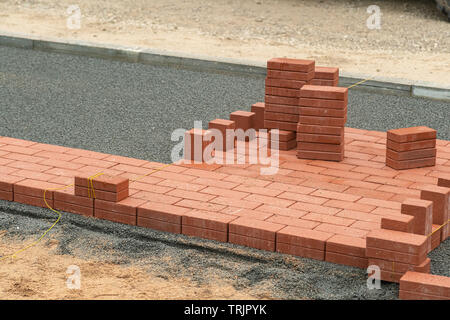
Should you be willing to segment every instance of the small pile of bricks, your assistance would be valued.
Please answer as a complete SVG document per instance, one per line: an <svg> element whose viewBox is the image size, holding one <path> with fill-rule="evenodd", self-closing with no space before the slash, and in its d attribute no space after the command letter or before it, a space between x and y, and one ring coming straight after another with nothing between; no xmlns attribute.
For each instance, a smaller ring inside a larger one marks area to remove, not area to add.
<svg viewBox="0 0 450 320"><path fill-rule="evenodd" d="M299 89L303 86L311 81L314 77L314 72L315 62L312 60L305 60L281 58L274 58L267 61L267 77L265 83L265 101L264 124L265 128L272 129L277 129L291 131L296 131L298 119L298 111Z"/></svg>
<svg viewBox="0 0 450 320"><path fill-rule="evenodd" d="M418 272L409 271L404 274L400 280L399 294L399 298L403 300L450 300L450 278L443 276L420 273Z"/></svg>
<svg viewBox="0 0 450 320"><path fill-rule="evenodd" d="M321 86L304 85L300 90L299 109L300 116L297 128L297 157L303 159L327 160L332 161L342 161L344 158L344 129L347 118L348 88Z"/></svg>
<svg viewBox="0 0 450 320"><path fill-rule="evenodd" d="M433 166L436 164L436 130L423 126L415 127L395 129L387 131L387 136L386 165L397 170L409 169L422 167Z"/></svg>
<svg viewBox="0 0 450 320"><path fill-rule="evenodd" d="M381 275L381 280L398 283L400 279L405 272L410 270L425 273L429 273L430 269L430 260L427 256L428 251L427 236L384 229L370 231L366 238L366 253L369 265L376 265L380 267Z"/></svg>
<svg viewBox="0 0 450 320"><path fill-rule="evenodd" d="M324 67L316 66L315 69L315 73L314 77L310 82L309 84L313 85L328 86L338 86L339 78L339 68L331 67Z"/></svg>

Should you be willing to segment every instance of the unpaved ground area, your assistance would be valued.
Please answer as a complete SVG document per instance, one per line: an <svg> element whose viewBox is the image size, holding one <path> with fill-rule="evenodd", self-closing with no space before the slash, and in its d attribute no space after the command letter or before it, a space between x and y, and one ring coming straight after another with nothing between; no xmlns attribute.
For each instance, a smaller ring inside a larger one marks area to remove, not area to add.
<svg viewBox="0 0 450 320"><path fill-rule="evenodd" d="M348 1L335 0L327 1L305 0L192 0L188 1L172 0L59 0L0 0L0 30L71 39L147 47L219 57L241 58L262 62L274 56L284 56L316 59L317 64L336 66L347 72L387 77L404 78L417 81L429 81L450 86L450 25L436 9L433 0L414 0L374 1L370 0ZM81 29L73 30L67 28L67 8L75 3L81 10ZM381 29L368 29L366 22L370 15L366 9L371 5L378 5L381 10Z"/></svg>

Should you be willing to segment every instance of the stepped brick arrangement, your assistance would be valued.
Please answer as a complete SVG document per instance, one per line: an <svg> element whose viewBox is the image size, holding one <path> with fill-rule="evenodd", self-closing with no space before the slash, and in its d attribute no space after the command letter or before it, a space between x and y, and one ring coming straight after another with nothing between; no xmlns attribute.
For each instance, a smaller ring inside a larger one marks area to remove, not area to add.
<svg viewBox="0 0 450 320"><path fill-rule="evenodd" d="M208 145L212 142L210 138L211 131L195 128L185 132L184 143L184 159L189 160L195 163L201 163L209 159L205 159L205 156L204 152Z"/></svg>
<svg viewBox="0 0 450 320"><path fill-rule="evenodd" d="M338 86L339 78L339 68L329 67L324 67L316 66L315 69L315 73L314 77L310 82L309 84L313 85L328 86Z"/></svg>
<svg viewBox="0 0 450 320"><path fill-rule="evenodd" d="M300 90L299 109L300 116L297 128L297 157L301 159L310 159L336 161L342 161L344 158L344 129L347 118L348 88L321 86L304 85Z"/></svg>
<svg viewBox="0 0 450 320"><path fill-rule="evenodd" d="M397 170L410 169L430 166L434 166L436 162L436 130L423 126L418 127L414 127L389 130L387 133L387 142L386 165Z"/></svg>
<svg viewBox="0 0 450 320"><path fill-rule="evenodd" d="M366 242L366 255L369 260L369 265L378 265L381 270L381 279L387 281L394 282L398 282L403 274L408 270L412 270L422 272L429 272L430 261L427 257L428 250L427 243L427 237L425 236L391 230L379 229L371 232L367 235Z"/></svg>
<svg viewBox="0 0 450 320"><path fill-rule="evenodd" d="M254 104L251 106L251 112L255 113L255 115L253 125L254 129L257 130L264 129L264 121L265 103L263 102L259 102Z"/></svg>
<svg viewBox="0 0 450 320"><path fill-rule="evenodd" d="M209 129L215 129L220 131L222 135L223 140L217 143L216 146L217 150L223 151L227 151L234 148L234 139L230 137L231 133L230 130L235 130L235 122L231 120L220 119L216 119L209 122Z"/></svg>
<svg viewBox="0 0 450 320"><path fill-rule="evenodd" d="M405 300L450 300L450 278L441 276L408 271L404 274L400 280L399 298Z"/></svg>
<svg viewBox="0 0 450 320"><path fill-rule="evenodd" d="M305 60L281 58L275 58L267 61L267 77L265 83L265 101L264 124L265 128L272 129L277 129L291 131L296 131L299 116L298 111L299 89L304 85L310 82L314 77L314 72L315 62L312 60Z"/></svg>

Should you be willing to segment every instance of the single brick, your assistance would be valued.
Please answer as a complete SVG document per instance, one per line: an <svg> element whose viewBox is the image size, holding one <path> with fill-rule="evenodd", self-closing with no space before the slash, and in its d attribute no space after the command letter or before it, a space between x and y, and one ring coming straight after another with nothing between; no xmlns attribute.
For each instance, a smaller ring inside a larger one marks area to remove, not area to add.
<svg viewBox="0 0 450 320"><path fill-rule="evenodd" d="M340 235L335 235L326 240L326 251L328 251L345 255L360 257L365 257L366 243L365 239L359 238Z"/></svg>
<svg viewBox="0 0 450 320"><path fill-rule="evenodd" d="M53 200L54 199L45 199L45 201L43 197L38 197L26 195L24 194L14 193L14 201L17 202L29 205L47 208L50 206L52 208L54 207Z"/></svg>
<svg viewBox="0 0 450 320"><path fill-rule="evenodd" d="M333 67L324 67L316 66L315 69L315 74L314 79L319 79L334 80L339 78L339 68Z"/></svg>
<svg viewBox="0 0 450 320"><path fill-rule="evenodd" d="M69 212L78 214L86 216L94 216L94 207L92 206L85 206L75 203L66 202L62 201L58 201L55 197L54 204L54 209Z"/></svg>
<svg viewBox="0 0 450 320"><path fill-rule="evenodd" d="M244 217L241 217L229 223L229 233L251 237L275 242L277 232L282 229L286 225L263 221L258 221Z"/></svg>
<svg viewBox="0 0 450 320"><path fill-rule="evenodd" d="M303 107L325 108L329 108L343 110L347 109L348 101L348 97L346 97L342 100L323 99L313 98L308 98L300 97L298 106Z"/></svg>
<svg viewBox="0 0 450 320"><path fill-rule="evenodd" d="M402 215L409 215L414 217L414 224L413 232L416 234L424 235L428 236L432 231L433 217L433 202L431 201L411 198L405 200L402 204L401 209Z"/></svg>
<svg viewBox="0 0 450 320"><path fill-rule="evenodd" d="M137 207L146 203L146 200L131 198L127 198L119 202L113 202L105 201L98 199L95 200L95 209L96 208L106 211L114 212L122 214L133 215L137 215ZM55 199L57 199L56 194L55 195Z"/></svg>
<svg viewBox="0 0 450 320"><path fill-rule="evenodd" d="M297 148L298 150L307 151L311 151L328 152L342 154L344 153L344 143L338 144L329 144L313 143L303 142L299 141L297 144Z"/></svg>
<svg viewBox="0 0 450 320"><path fill-rule="evenodd" d="M26 178L22 177L13 176L6 174L0 174L0 190L4 191L13 192L13 185L18 182L23 180Z"/></svg>
<svg viewBox="0 0 450 320"><path fill-rule="evenodd" d="M137 207L137 216L147 219L152 219L174 224L181 224L183 215L192 209L172 205L155 202L147 202L142 204Z"/></svg>
<svg viewBox="0 0 450 320"><path fill-rule="evenodd" d="M437 131L433 129L423 126L419 126L417 127L413 127L396 129L388 130L387 133L387 139L400 143L419 141L421 140L436 139Z"/></svg>
<svg viewBox="0 0 450 320"><path fill-rule="evenodd" d="M440 178L438 178L438 186L443 187L450 188L450 179Z"/></svg>
<svg viewBox="0 0 450 320"><path fill-rule="evenodd" d="M254 248L267 251L275 251L275 242L273 241L257 238L250 237L238 234L229 233L228 236L228 242L235 244Z"/></svg>
<svg viewBox="0 0 450 320"><path fill-rule="evenodd" d="M283 79L269 78L265 78L265 86L275 87L286 88L297 89L299 90L303 85L307 84L307 81L302 81Z"/></svg>
<svg viewBox="0 0 450 320"><path fill-rule="evenodd" d="M299 107L297 106L287 105L273 104L269 103L265 103L265 111L272 112L282 113L289 114L298 114L299 112Z"/></svg>
<svg viewBox="0 0 450 320"><path fill-rule="evenodd" d="M264 119L266 120L283 121L290 122L294 122L297 124L299 119L299 115L295 114L287 114L271 112L266 111L264 115Z"/></svg>
<svg viewBox="0 0 450 320"><path fill-rule="evenodd" d="M348 88L338 87L317 86L309 85L304 85L300 90L300 97L305 98L331 99L332 100L343 100L345 101L348 97Z"/></svg>
<svg viewBox="0 0 450 320"><path fill-rule="evenodd" d="M414 231L414 225L415 221L414 216L406 215L407 214L403 214L401 215L389 217L382 217L381 220L381 228L384 229L398 231L402 232L411 233Z"/></svg>
<svg viewBox="0 0 450 320"><path fill-rule="evenodd" d="M421 159L426 158L436 157L437 149L435 148L431 148L427 149L422 149L410 151L399 152L389 149L386 150L386 157L396 161L413 160Z"/></svg>
<svg viewBox="0 0 450 320"><path fill-rule="evenodd" d="M295 97L284 97L280 96L268 95L266 93L265 98L265 103L268 104L276 104L285 105L298 106L298 102L299 98ZM267 111L269 110L264 110Z"/></svg>
<svg viewBox="0 0 450 320"><path fill-rule="evenodd" d="M282 79L292 80L303 81L308 81L314 78L314 71L310 72L302 72L286 71L282 71L278 70L268 69L267 72L267 77L269 78Z"/></svg>
<svg viewBox="0 0 450 320"><path fill-rule="evenodd" d="M286 97L298 97L300 93L298 89L284 88L267 86L265 88L265 94L268 95Z"/></svg>
<svg viewBox="0 0 450 320"><path fill-rule="evenodd" d="M235 216L213 212L204 211L198 210L195 210L184 213L182 217L182 230L185 225L204 229L209 229L218 231L226 233L228 232L228 224L237 218Z"/></svg>
<svg viewBox="0 0 450 320"><path fill-rule="evenodd" d="M313 79L307 83L311 85L326 86L337 86L338 84L338 79L333 80L321 79Z"/></svg>
<svg viewBox="0 0 450 320"><path fill-rule="evenodd" d="M181 230L184 235L192 236L206 239L219 241L222 242L227 242L228 240L228 233L226 232L205 228L197 227L189 225L184 225L183 223Z"/></svg>
<svg viewBox="0 0 450 320"><path fill-rule="evenodd" d="M275 133L271 130L270 132L270 136L271 140L276 138L277 137L280 142L287 142L293 140L295 140L296 136L296 135L295 131L278 130L278 133L275 137Z"/></svg>
<svg viewBox="0 0 450 320"><path fill-rule="evenodd" d="M442 228L442 241L445 241L449 235L450 225L448 222L449 218L450 194L450 188L441 187L437 186L426 185L422 188L421 195L421 199L428 200L433 202L433 223L441 225L447 224Z"/></svg>
<svg viewBox="0 0 450 320"><path fill-rule="evenodd" d="M68 187L64 189L54 191L53 193L55 201L76 204L85 207L93 207L94 205L94 199L75 195L75 191L73 185L72 187Z"/></svg>
<svg viewBox="0 0 450 320"><path fill-rule="evenodd" d="M423 262L417 265L405 263L403 263L387 260L373 258L369 258L369 265L374 265L378 266L381 270L400 273L405 273L408 271L412 271L424 273L430 273L431 260L427 257Z"/></svg>
<svg viewBox="0 0 450 320"><path fill-rule="evenodd" d="M303 150L298 148L297 151L297 158L302 159L324 160L331 161L342 161L344 158L344 153L324 152Z"/></svg>
<svg viewBox="0 0 450 320"><path fill-rule="evenodd" d="M185 132L184 145L184 159L188 161L192 161L195 163L201 163L210 159L211 155L205 155L205 151L208 146L211 142L212 136L212 132L207 130L199 129L195 128Z"/></svg>
<svg viewBox="0 0 450 320"><path fill-rule="evenodd" d="M315 143L328 144L333 144L338 145L343 144L344 140L344 136L334 135L323 135L315 134L301 133L297 133L296 140L299 142Z"/></svg>
<svg viewBox="0 0 450 320"><path fill-rule="evenodd" d="M264 128L264 121L265 103L263 102L259 102L254 104L251 106L251 112L255 113L254 122L253 121L253 126L255 130L259 130Z"/></svg>
<svg viewBox="0 0 450 320"><path fill-rule="evenodd" d="M345 118L347 115L347 108L343 109L321 108L308 107L304 107L300 106L299 108L299 112L300 116L311 116L328 117Z"/></svg>
<svg viewBox="0 0 450 320"><path fill-rule="evenodd" d="M277 232L277 244L282 243L291 245L296 246L304 247L325 251L325 244L328 239L333 236L333 234L312 230L291 226L287 226Z"/></svg>
<svg viewBox="0 0 450 320"><path fill-rule="evenodd" d="M299 117L299 122L300 124L313 125L328 126L341 127L345 126L347 119L345 118L322 117L307 116L303 116Z"/></svg>
<svg viewBox="0 0 450 320"><path fill-rule="evenodd" d="M338 253L329 251L326 251L325 256L325 261L331 262L333 263L345 265L365 269L368 267L368 259L364 257L355 256Z"/></svg>
<svg viewBox="0 0 450 320"><path fill-rule="evenodd" d="M173 223L167 222L160 220L154 219L150 219L138 216L137 219L137 226L148 228L161 231L179 234L181 234L181 223Z"/></svg>
<svg viewBox="0 0 450 320"><path fill-rule="evenodd" d="M367 247L377 248L382 249L400 252L410 254L419 254L426 251L426 243L427 237L423 235L419 235L415 234L396 231L390 230L381 229L377 230L374 230L369 233L366 238Z"/></svg>
<svg viewBox="0 0 450 320"><path fill-rule="evenodd" d="M96 199L113 202L117 202L121 201L125 199L129 196L129 189L125 189L118 192L112 192L100 190L94 190L79 186L75 185L75 194L76 196L85 197Z"/></svg>
<svg viewBox="0 0 450 320"><path fill-rule="evenodd" d="M230 114L230 120L234 121L235 123L235 128L237 129L241 129L245 131L251 128L253 128L254 118L255 120L255 113L253 112L241 111L235 111Z"/></svg>
<svg viewBox="0 0 450 320"><path fill-rule="evenodd" d="M392 140L387 140L386 147L389 149L399 152L403 152L416 150L423 149L435 148L436 146L436 139L430 139L428 140L423 140L412 142L399 143Z"/></svg>
<svg viewBox="0 0 450 320"><path fill-rule="evenodd" d="M13 192L9 191L6 191L0 190L0 200L13 201L14 201L14 196Z"/></svg>
<svg viewBox="0 0 450 320"><path fill-rule="evenodd" d="M423 262L426 258L427 253L426 251L422 253L418 254L412 254L404 253L396 251L382 249L370 247L368 246L366 249L366 256L369 258L373 258L392 261L397 262L409 264L418 265Z"/></svg>
<svg viewBox="0 0 450 320"><path fill-rule="evenodd" d="M276 251L280 253L283 253L297 256L302 257L304 257L323 261L325 258L325 251L311 248L292 245L284 243L277 243L276 247Z"/></svg>
<svg viewBox="0 0 450 320"><path fill-rule="evenodd" d="M417 168L435 166L436 162L436 157L431 157L433 158L425 158L421 159L409 160L398 161L388 158L386 158L386 165L394 169L399 170L403 170Z"/></svg>
<svg viewBox="0 0 450 320"><path fill-rule="evenodd" d="M315 61L313 60L296 59L288 58L273 58L267 61L267 68L270 69L288 71L306 72L310 72L315 70Z"/></svg>
<svg viewBox="0 0 450 320"><path fill-rule="evenodd" d="M118 213L116 212L107 211L96 208L95 207L94 213L94 217L101 219L107 220L120 223L132 225L136 225L137 224L137 220L136 215L131 215Z"/></svg>
<svg viewBox="0 0 450 320"><path fill-rule="evenodd" d="M270 120L265 120L265 124L264 126L269 129L277 129L289 131L296 131L297 123L293 122L274 121Z"/></svg>
<svg viewBox="0 0 450 320"><path fill-rule="evenodd" d="M299 123L297 127L297 132L300 133L314 134L331 135L337 135L342 137L343 140L344 136L344 127L327 126L315 125L311 125L301 124Z"/></svg>

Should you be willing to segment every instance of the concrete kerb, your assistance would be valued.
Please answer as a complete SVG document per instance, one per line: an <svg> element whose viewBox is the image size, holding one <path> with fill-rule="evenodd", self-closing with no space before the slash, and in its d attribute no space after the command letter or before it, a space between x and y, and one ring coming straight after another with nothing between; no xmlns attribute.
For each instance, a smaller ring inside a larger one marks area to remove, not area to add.
<svg viewBox="0 0 450 320"><path fill-rule="evenodd" d="M79 55L112 59L130 62L190 69L189 70L231 73L236 73L257 76L265 76L266 72L265 63L244 60L223 58L219 59L212 57L136 47L130 47L107 44L101 44L75 40L53 39L22 34L13 34L0 31L0 45L13 47ZM340 86L349 86L360 81L371 78L356 87L358 89L386 93L393 93L397 94L450 101L450 86L442 86L437 84L421 82L416 84L409 80L367 76L340 72Z"/></svg>

